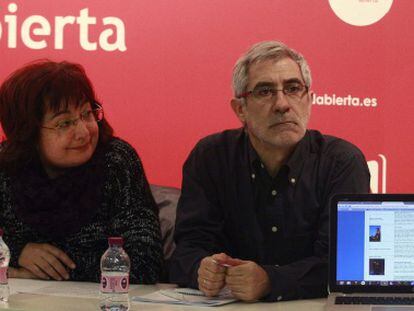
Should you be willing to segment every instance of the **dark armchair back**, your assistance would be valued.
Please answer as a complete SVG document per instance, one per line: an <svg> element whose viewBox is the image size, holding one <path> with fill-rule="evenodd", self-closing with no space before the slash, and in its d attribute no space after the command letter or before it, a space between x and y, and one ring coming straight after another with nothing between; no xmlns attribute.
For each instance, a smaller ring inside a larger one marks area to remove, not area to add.
<svg viewBox="0 0 414 311"><path fill-rule="evenodd" d="M169 260L175 248L174 238L174 234L176 214L176 209L179 197L181 193L180 189L176 188L156 185L151 185L151 190L155 200L159 209L159 216L161 229L161 233L163 245L163 250L165 266L164 269L163 274L160 280L162 282L168 282L168 274Z"/></svg>

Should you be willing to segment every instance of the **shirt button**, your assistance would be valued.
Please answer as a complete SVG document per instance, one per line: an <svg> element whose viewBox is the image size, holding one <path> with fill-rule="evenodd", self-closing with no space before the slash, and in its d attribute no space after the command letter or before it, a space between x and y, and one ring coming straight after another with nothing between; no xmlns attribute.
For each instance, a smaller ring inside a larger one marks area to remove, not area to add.
<svg viewBox="0 0 414 311"><path fill-rule="evenodd" d="M284 298L282 296L278 296L277 299L277 301L280 301Z"/></svg>
<svg viewBox="0 0 414 311"><path fill-rule="evenodd" d="M251 178L254 179L256 178L254 177L256 177L254 173L252 175L251 173Z"/></svg>
<svg viewBox="0 0 414 311"><path fill-rule="evenodd" d="M274 226L271 228L272 232L277 232L278 230L279 229L275 226Z"/></svg>
<svg viewBox="0 0 414 311"><path fill-rule="evenodd" d="M262 162L261 164L261 168L264 168L264 164Z"/></svg>
<svg viewBox="0 0 414 311"><path fill-rule="evenodd" d="M278 195L277 194L277 191L276 190L272 190L271 194L274 196Z"/></svg>
<svg viewBox="0 0 414 311"><path fill-rule="evenodd" d="M295 178L291 178L290 181L293 185L294 184L296 183L296 179Z"/></svg>

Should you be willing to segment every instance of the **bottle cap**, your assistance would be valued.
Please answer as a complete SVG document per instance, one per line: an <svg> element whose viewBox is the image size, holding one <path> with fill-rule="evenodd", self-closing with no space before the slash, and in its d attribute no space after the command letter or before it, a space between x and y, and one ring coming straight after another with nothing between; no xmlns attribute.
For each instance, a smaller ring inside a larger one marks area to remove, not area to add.
<svg viewBox="0 0 414 311"><path fill-rule="evenodd" d="M109 246L122 246L123 244L123 238L121 237L110 237L109 236L108 241Z"/></svg>

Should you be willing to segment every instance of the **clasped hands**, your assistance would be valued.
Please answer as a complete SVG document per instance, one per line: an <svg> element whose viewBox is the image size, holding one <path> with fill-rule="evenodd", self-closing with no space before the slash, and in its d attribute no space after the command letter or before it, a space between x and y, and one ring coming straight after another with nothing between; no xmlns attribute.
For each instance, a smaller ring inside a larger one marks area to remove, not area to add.
<svg viewBox="0 0 414 311"><path fill-rule="evenodd" d="M271 286L269 278L265 270L253 261L247 261L233 258L223 253L221 253L203 258L198 269L198 280L199 288L206 296L216 296L225 285L229 288L234 297L241 300L250 302L255 301L267 295L270 291Z"/></svg>
<svg viewBox="0 0 414 311"><path fill-rule="evenodd" d="M75 263L68 257L68 255L58 248L48 243L27 243L21 253L18 260L19 268L9 268L9 277L22 278L36 278L48 280L48 279L61 280L69 280L69 269L75 269L76 267Z"/></svg>

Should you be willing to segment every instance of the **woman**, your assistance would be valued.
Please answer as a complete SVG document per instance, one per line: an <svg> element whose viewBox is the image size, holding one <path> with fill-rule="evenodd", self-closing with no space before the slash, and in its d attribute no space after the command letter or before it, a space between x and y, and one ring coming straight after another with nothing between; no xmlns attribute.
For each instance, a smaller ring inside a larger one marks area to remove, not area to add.
<svg viewBox="0 0 414 311"><path fill-rule="evenodd" d="M14 72L0 87L0 121L6 137L0 149L0 226L4 228L4 239L11 251L9 276L61 280L88 281L100 281L100 257L108 247L107 240L108 236L122 236L125 242L124 247L131 260L130 282L135 283L155 283L161 270L162 253L157 209L149 188L140 159L134 149L127 143L113 136L113 131L104 117L102 105L98 103L91 83L80 65L65 62L39 61L30 64Z"/></svg>

